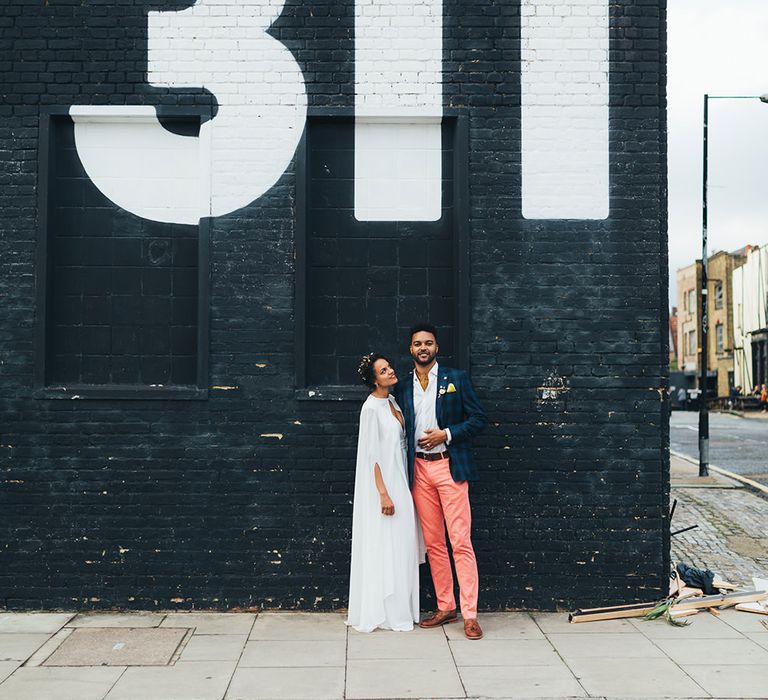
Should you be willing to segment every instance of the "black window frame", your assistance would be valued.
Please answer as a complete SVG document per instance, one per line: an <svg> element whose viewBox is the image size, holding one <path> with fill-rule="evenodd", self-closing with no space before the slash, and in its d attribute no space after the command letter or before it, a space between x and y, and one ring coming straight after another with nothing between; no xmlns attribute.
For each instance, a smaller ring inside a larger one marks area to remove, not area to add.
<svg viewBox="0 0 768 700"><path fill-rule="evenodd" d="M48 187L50 171L51 120L69 116L69 107L48 107L40 112L38 147L38 192L37 207L38 217L35 279L36 283L36 298L33 397L39 399L153 399L206 400L208 396L210 306L210 240L211 218L200 218L198 225L198 273L197 350L196 382L192 385L167 385L159 386L128 384L69 384L65 386L47 385L46 380L48 345L47 333L48 273ZM157 106L157 117L198 118L202 122L213 117L211 109L204 106L186 107Z"/></svg>
<svg viewBox="0 0 768 700"><path fill-rule="evenodd" d="M307 349L306 345L307 301L307 259L308 175L307 171L308 157L307 127L313 118L354 117L348 110L309 109L305 129L296 152L295 259L295 330L294 334L295 398L299 400L360 400L362 385L331 385L309 386L307 382ZM454 120L453 165L454 203L453 230L455 303L454 312L454 357L458 368L469 369L470 297L469 193L469 118L465 111L444 109L443 120Z"/></svg>

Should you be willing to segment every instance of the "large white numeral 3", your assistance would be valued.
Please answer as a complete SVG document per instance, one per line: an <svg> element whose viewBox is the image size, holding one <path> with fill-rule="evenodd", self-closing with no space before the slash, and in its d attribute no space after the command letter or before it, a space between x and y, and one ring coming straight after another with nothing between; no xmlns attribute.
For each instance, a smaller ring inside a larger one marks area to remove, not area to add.
<svg viewBox="0 0 768 700"><path fill-rule="evenodd" d="M148 22L148 80L153 85L167 87L204 87L214 94L219 104L216 117L202 125L199 139L170 133L159 124L153 107L71 107L77 150L85 169L96 186L117 205L144 218L173 223L197 223L200 217L226 215L254 201L277 182L292 158L305 124L307 100L303 76L289 49L265 32L281 11L285 0L197 0L194 6L180 11L149 12Z"/></svg>

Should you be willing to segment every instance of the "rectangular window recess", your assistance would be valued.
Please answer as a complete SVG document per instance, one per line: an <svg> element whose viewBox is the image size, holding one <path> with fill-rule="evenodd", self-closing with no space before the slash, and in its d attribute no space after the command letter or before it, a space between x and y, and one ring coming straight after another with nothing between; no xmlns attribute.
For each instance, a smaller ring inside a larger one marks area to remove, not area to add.
<svg viewBox="0 0 768 700"><path fill-rule="evenodd" d="M363 400L368 392L356 374L359 357L368 352L380 352L391 358L401 377L412 363L407 351L409 327L418 322L432 322L440 331L440 361L452 366L467 367L468 355L469 305L468 184L468 121L465 114L404 120L322 114L310 117L297 156L295 399L301 401ZM412 208L389 206L402 195L402 174L415 173L416 184L431 187L439 182L439 210L428 217L416 216ZM388 214L361 220L356 214L360 191L355 188L368 177L399 186L369 188L370 203L386 192ZM396 141L398 147L390 154L382 146L380 127ZM438 129L438 142L430 131L429 149L417 133L422 128ZM356 148L371 146L361 160Z"/></svg>
<svg viewBox="0 0 768 700"><path fill-rule="evenodd" d="M178 208L164 208L172 216L140 216L120 204L118 195L146 186L150 174L157 179L156 190L186 188L190 182L178 183L170 170L157 171L135 156L135 150L151 152L153 145L146 139L148 126L159 139L170 133L175 144L183 136L195 136L210 110L191 108L118 108L52 108L41 113L39 153L38 205L39 219L36 276L35 374L32 396L43 399L205 399L208 394L209 300L209 258L210 218L180 217ZM119 158L129 158L119 174L117 190L107 172ZM188 193L180 192L181 202Z"/></svg>

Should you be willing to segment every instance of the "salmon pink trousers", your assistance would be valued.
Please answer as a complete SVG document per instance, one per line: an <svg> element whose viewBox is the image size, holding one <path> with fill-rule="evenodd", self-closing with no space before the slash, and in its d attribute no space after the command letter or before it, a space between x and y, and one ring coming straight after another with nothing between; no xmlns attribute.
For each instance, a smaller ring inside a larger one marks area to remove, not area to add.
<svg viewBox="0 0 768 700"><path fill-rule="evenodd" d="M475 555L471 541L471 515L467 481L455 482L451 476L448 459L429 461L416 457L414 467L413 500L421 525L439 609L447 612L456 608L452 571L445 536L446 524L451 544L460 593L461 612L464 619L477 618L478 574Z"/></svg>

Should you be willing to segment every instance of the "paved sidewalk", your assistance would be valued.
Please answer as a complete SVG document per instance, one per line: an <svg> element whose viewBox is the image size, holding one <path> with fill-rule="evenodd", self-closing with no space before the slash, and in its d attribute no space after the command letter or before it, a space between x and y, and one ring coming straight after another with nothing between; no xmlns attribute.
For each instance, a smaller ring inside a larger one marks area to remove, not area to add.
<svg viewBox="0 0 768 700"><path fill-rule="evenodd" d="M705 612L692 617L690 627L674 628L661 621L630 620L569 624L565 613L498 613L479 616L486 634L482 641L466 641L460 624L408 633L376 632L366 636L347 629L340 614L276 613L0 613L0 700L290 700L388 698L768 698L768 617L727 610L718 619ZM672 530L698 523L699 527L672 539L672 560L712 569L737 584L750 584L752 576L768 577L768 500L719 475L700 480L694 464L672 457L672 497L678 499Z"/></svg>
<svg viewBox="0 0 768 700"><path fill-rule="evenodd" d="M575 698L579 697L642 698L765 698L768 694L768 631L759 616L728 610L719 618L700 612L687 628L674 628L659 620L652 622L622 620L569 625L565 613L505 613L481 615L486 638L480 641L464 640L461 625L402 633L377 631L366 636L347 629L340 614L274 613L171 613L95 614L49 613L0 613L0 698L4 700L172 700L363 698ZM141 666L127 665L137 654L144 655ZM80 649L73 656L66 651L74 642ZM161 649L172 637L183 640ZM156 665L148 665L151 654L157 652ZM93 665L75 666L87 658ZM145 641L132 647L131 638ZM96 665L100 653L103 663L119 665Z"/></svg>

